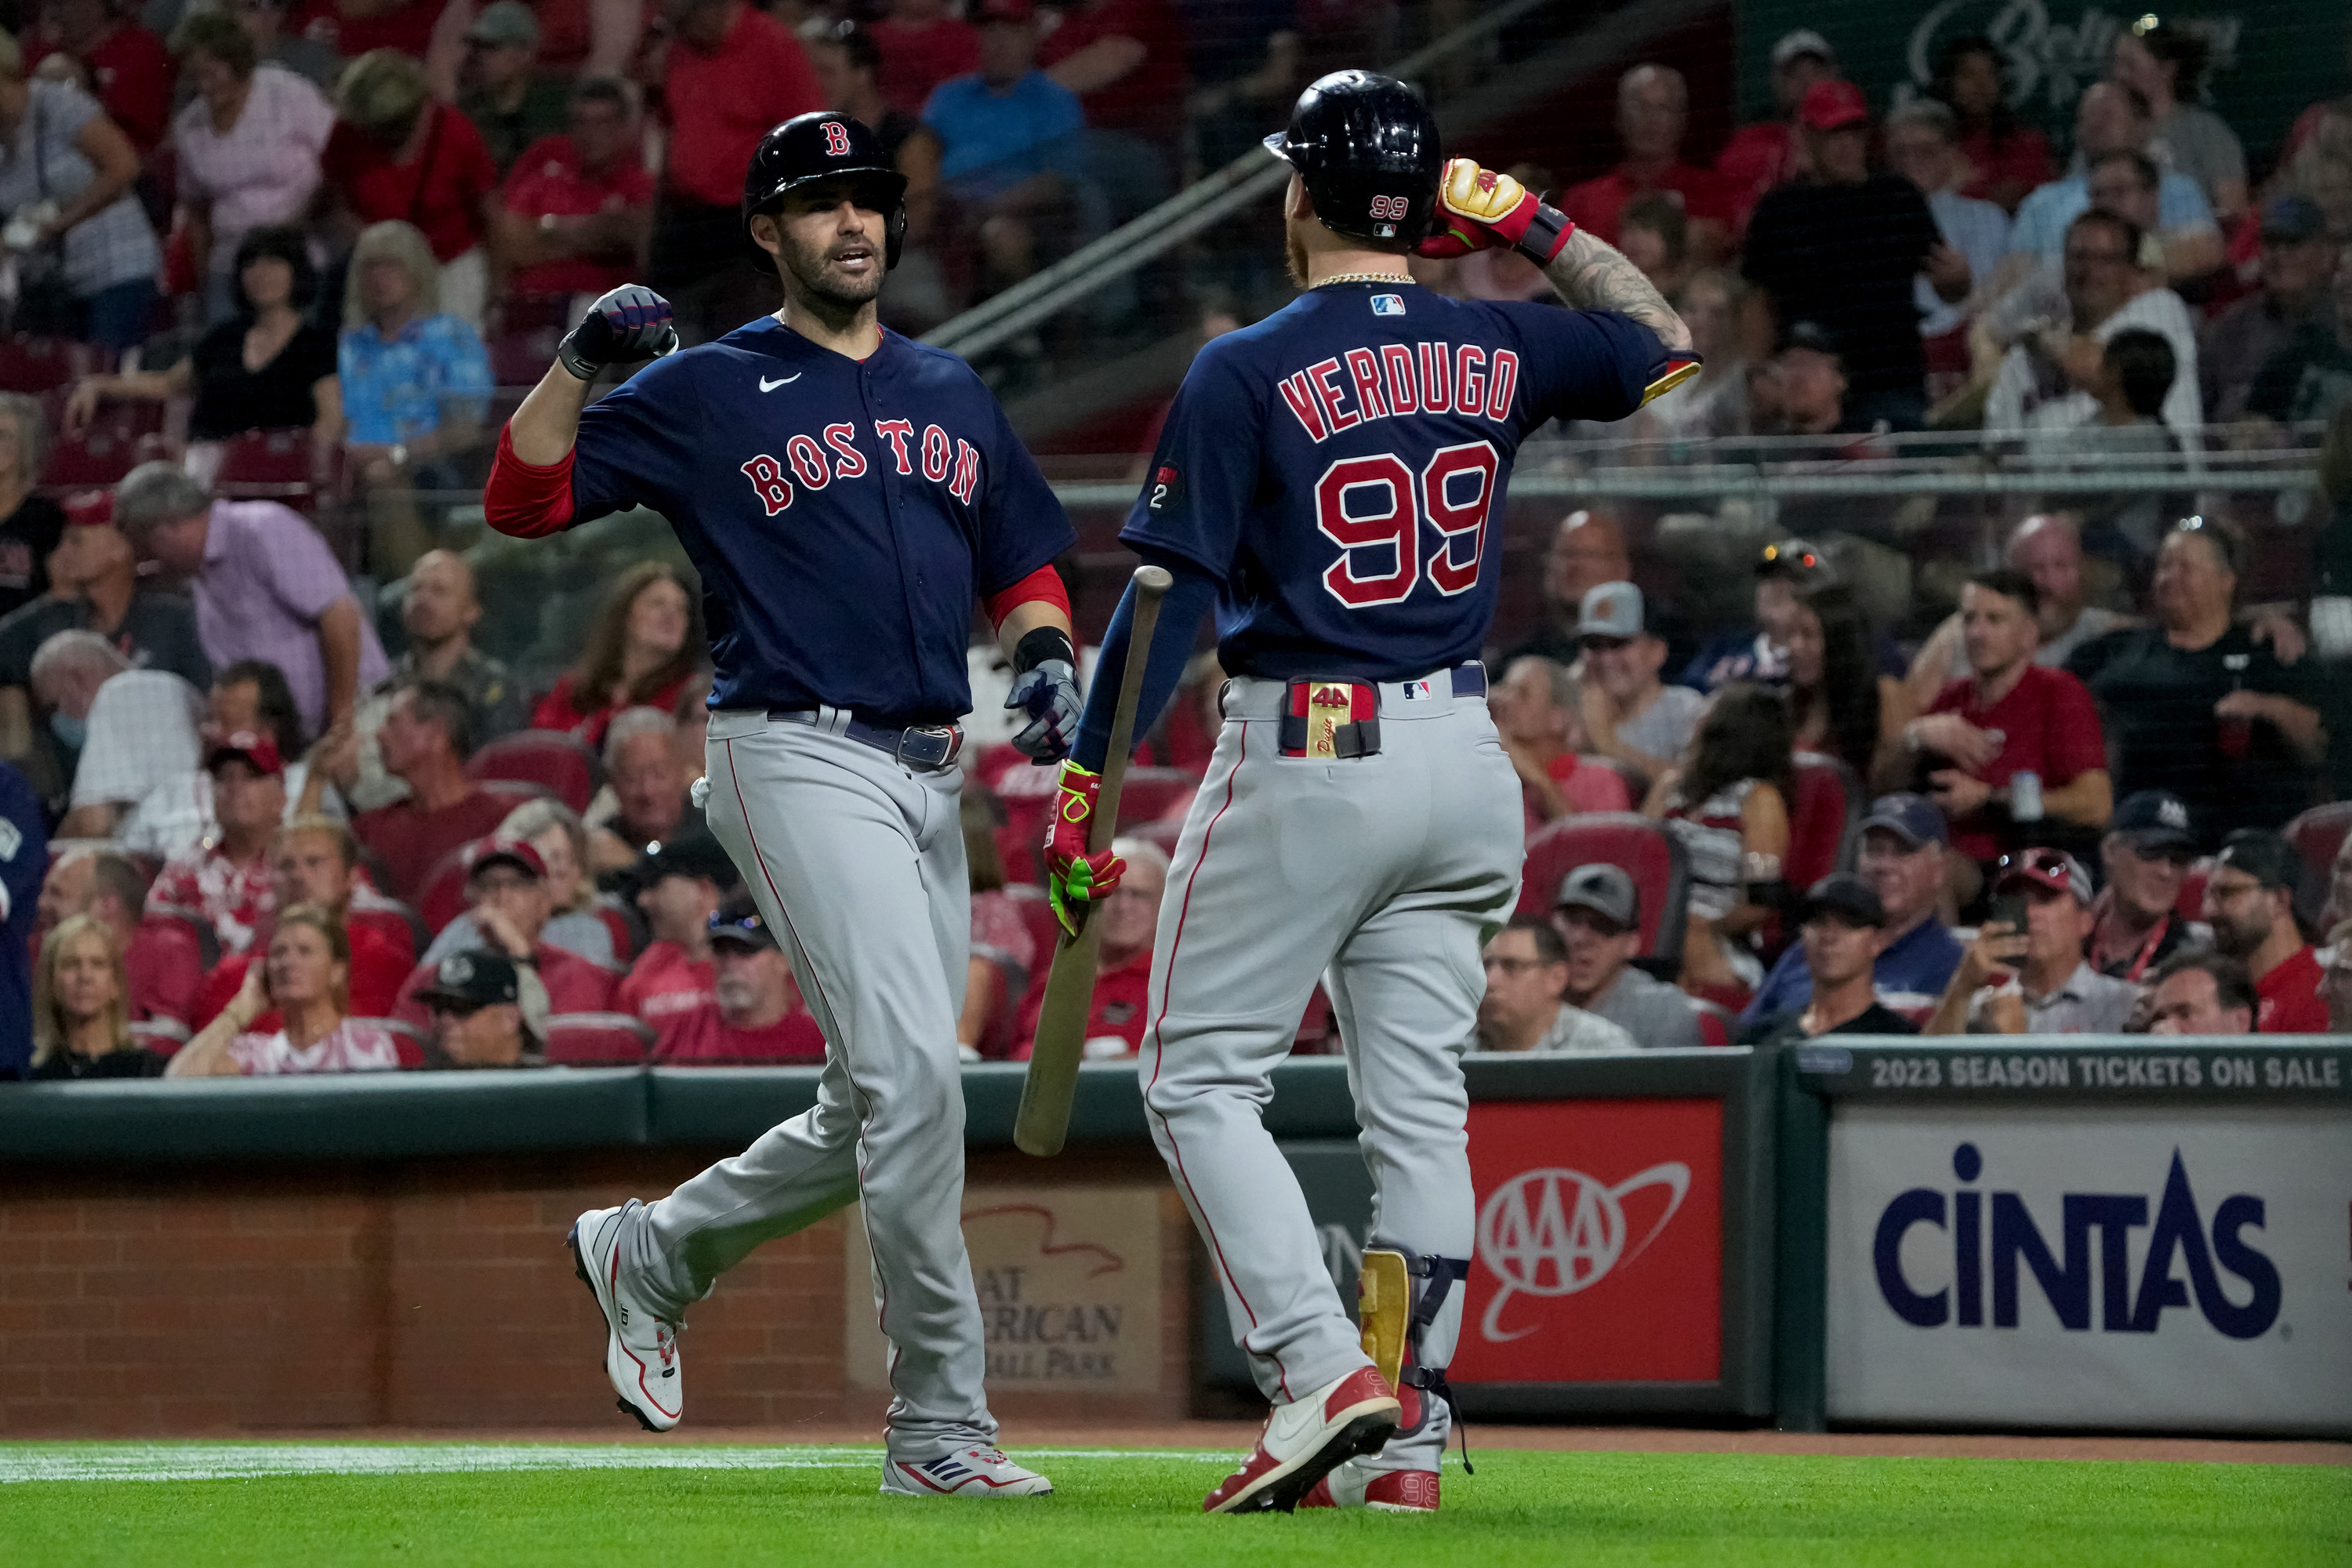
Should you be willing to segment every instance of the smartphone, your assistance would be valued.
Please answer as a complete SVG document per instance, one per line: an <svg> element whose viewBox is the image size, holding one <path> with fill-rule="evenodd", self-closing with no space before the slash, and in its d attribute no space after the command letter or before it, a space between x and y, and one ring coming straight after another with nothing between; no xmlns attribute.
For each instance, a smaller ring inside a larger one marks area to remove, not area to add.
<svg viewBox="0 0 2352 1568"><path fill-rule="evenodd" d="M2028 927L2028 900L2022 893L1998 894L1991 900L1989 921L2007 924L2013 934L2022 934ZM2007 962L2007 967L2017 967L2022 960L2012 960Z"/></svg>

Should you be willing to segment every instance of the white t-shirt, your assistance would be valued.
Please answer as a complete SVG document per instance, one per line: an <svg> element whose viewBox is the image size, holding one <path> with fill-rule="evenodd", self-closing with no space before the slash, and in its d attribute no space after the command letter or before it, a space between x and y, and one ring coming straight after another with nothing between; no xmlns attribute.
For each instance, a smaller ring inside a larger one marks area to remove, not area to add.
<svg viewBox="0 0 2352 1568"><path fill-rule="evenodd" d="M1985 427L1988 432L2023 432L2030 449L2063 452L2071 447L2064 435L2088 425L2098 416L2098 404L2089 393L2066 386L2059 372L2041 363L2024 343L2011 347L2001 363L1986 405ZM2161 409L2163 423L2179 434L2185 447L2196 450L2196 431L2202 422L2195 331L2185 303L2168 288L2140 293L2093 330L2090 335L2102 344L2126 329L2151 330L2166 339L2176 357L2175 377Z"/></svg>
<svg viewBox="0 0 2352 1568"><path fill-rule="evenodd" d="M234 1037L227 1051L247 1076L271 1076L397 1069L399 1056L391 1034L379 1025L349 1018L305 1048L294 1048L283 1028L273 1034L246 1033Z"/></svg>

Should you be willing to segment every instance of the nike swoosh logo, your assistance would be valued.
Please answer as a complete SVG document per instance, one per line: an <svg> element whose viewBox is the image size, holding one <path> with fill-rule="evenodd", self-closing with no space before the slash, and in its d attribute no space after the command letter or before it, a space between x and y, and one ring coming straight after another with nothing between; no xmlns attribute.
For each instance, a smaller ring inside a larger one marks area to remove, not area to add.
<svg viewBox="0 0 2352 1568"><path fill-rule="evenodd" d="M770 392L778 387L799 379L802 373L795 373L793 375L781 378L772 381L763 376L760 378L759 386L762 393Z"/></svg>

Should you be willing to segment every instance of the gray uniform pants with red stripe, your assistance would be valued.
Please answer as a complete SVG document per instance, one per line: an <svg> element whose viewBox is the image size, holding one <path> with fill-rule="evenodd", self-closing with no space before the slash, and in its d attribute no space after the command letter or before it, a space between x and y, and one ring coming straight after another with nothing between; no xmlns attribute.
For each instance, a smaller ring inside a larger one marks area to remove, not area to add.
<svg viewBox="0 0 2352 1568"><path fill-rule="evenodd" d="M1381 752L1372 757L1323 762L1278 754L1282 683L1237 679L1224 697L1224 722L1206 779L1181 834L1160 918L1139 1068L1152 1133L1203 1236L1223 1289L1234 1334L1270 1400L1297 1399L1369 1362L1331 1278L1297 1181L1262 1123L1273 1068L1284 1059L1318 977L1327 984L1343 1040L1375 1205L1371 1234L1381 1245L1451 1258L1469 1258L1475 1226L1459 1055L1472 1038L1484 984L1482 943L1515 902L1524 845L1519 786L1482 700L1381 687ZM1443 1407L1374 1461L1381 1468L1435 1469L1447 1429ZM1462 1293L1455 1289L1423 1342L1423 1363L1444 1368L1460 1329Z"/></svg>
<svg viewBox="0 0 2352 1568"><path fill-rule="evenodd" d="M675 1316L762 1241L798 1231L862 1196L880 1324L891 1345L890 1447L895 1458L919 1461L996 1432L982 1389L985 1363L982 1326L961 1232L964 1109L956 1030L967 973L970 893L960 818L961 771L918 774L866 744L750 710L715 712L708 739L709 820L783 946L829 1047L816 1105L639 1211L623 1236L624 1260L655 1308Z"/></svg>

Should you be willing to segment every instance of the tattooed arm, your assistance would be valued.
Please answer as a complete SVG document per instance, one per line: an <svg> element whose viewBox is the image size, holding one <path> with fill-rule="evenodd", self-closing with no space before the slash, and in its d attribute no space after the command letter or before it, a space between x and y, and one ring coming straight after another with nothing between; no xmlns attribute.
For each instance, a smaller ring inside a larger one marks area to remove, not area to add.
<svg viewBox="0 0 2352 1568"><path fill-rule="evenodd" d="M1619 311L1653 329L1668 349L1687 350L1693 345L1688 327L1638 268L1614 247L1580 227L1570 234L1544 272L1565 301L1574 308Z"/></svg>

